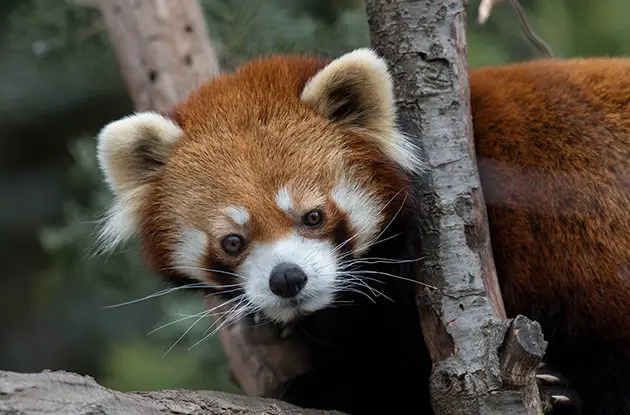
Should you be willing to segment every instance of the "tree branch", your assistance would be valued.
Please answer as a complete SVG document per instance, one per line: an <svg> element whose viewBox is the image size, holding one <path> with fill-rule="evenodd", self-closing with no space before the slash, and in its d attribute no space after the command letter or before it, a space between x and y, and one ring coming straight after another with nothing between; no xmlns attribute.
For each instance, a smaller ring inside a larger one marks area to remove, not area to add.
<svg viewBox="0 0 630 415"><path fill-rule="evenodd" d="M390 62L395 84L401 126L406 133L416 138L428 168L427 176L415 180L421 204L416 219L423 238L419 255L425 259L420 266L418 279L439 289L433 291L419 285L417 298L423 333L433 362L431 381L432 404L437 414L520 413L534 414L541 412L535 379L536 359L542 356L546 345L537 336L508 338L503 354L499 353L511 323L507 320L492 254L486 210L476 163L469 95L466 28L466 1L366 0L372 43L376 50ZM513 344L529 344L523 350L535 350L532 340L540 347L535 358L518 350ZM504 378L511 379L517 371L522 381L504 384ZM518 321L519 327L529 327L526 319L522 316Z"/></svg>
<svg viewBox="0 0 630 415"><path fill-rule="evenodd" d="M15 414L111 414L173 414L218 415L225 414L256 415L260 414L277 415L309 415L342 414L338 412L304 409L271 399L246 397L227 393L207 391L163 390L159 391L122 393L105 388L95 382L93 378L62 371L55 372L47 371L27 374L4 371L0 371L0 413Z"/></svg>

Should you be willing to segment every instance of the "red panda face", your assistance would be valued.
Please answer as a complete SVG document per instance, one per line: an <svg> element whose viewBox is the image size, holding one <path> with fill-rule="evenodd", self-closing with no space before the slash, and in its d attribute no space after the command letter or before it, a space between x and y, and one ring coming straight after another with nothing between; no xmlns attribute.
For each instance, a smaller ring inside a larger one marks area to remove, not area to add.
<svg viewBox="0 0 630 415"><path fill-rule="evenodd" d="M400 207L405 197L405 172L420 170L411 143L396 129L392 87L385 63L369 50L357 50L329 63L303 57L274 57L249 63L234 74L222 76L198 89L174 110L172 119L151 113L139 114L108 124L99 135L99 161L116 198L101 239L109 248L136 231L142 237L149 260L157 270L173 272L212 285L236 286L243 290L244 300L251 311L260 311L276 321L288 322L297 316L328 307L344 284L344 272L350 259L366 254Z"/></svg>

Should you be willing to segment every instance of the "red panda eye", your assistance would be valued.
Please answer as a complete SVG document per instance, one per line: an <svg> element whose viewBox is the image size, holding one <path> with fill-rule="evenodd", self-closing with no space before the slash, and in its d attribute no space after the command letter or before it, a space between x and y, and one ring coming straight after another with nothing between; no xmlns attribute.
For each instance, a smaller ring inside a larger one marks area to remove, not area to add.
<svg viewBox="0 0 630 415"><path fill-rule="evenodd" d="M221 243L223 250L227 253L231 255L235 255L241 252L245 245L244 240L240 235L232 234L227 236L223 239Z"/></svg>
<svg viewBox="0 0 630 415"><path fill-rule="evenodd" d="M304 215L303 217L303 221L304 225L311 227L314 227L320 225L323 220L323 213L319 210L312 210Z"/></svg>

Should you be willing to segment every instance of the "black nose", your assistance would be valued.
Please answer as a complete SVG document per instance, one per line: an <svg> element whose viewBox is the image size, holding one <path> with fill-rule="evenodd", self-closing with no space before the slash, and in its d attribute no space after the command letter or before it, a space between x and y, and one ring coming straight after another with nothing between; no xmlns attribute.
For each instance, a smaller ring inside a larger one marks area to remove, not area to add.
<svg viewBox="0 0 630 415"><path fill-rule="evenodd" d="M297 264L287 262L279 264L273 268L270 275L269 284L271 291L275 294L287 298L294 297L305 285L307 281L307 276Z"/></svg>

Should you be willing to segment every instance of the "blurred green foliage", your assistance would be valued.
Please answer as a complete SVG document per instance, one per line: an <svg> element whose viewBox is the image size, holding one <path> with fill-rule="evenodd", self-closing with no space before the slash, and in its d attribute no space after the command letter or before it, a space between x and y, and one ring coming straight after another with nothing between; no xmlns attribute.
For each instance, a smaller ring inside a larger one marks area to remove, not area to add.
<svg viewBox="0 0 630 415"><path fill-rule="evenodd" d="M104 259L89 256L97 220L111 199L96 166L94 136L105 123L133 111L98 11L67 1L33 0L8 0L0 8L0 56L4 56L0 65L0 191L4 202L0 204L2 257L6 265L0 292L3 319L0 334L0 369L27 371L64 369L92 375L104 385L121 390L143 390L161 388L199 388L239 391L229 380L226 361L217 336L193 347L211 323L207 318L199 322L165 355L197 318L189 318L148 335L152 329L202 311L200 297L181 291L116 308L104 306L137 299L167 287L144 267L135 240ZM357 47L370 45L364 4L359 0L265 0L202 0L210 33L225 68L232 68L257 55L272 52L306 52L334 56ZM630 55L630 3L626 0L522 0L533 26L559 56ZM471 1L469 16L469 57L471 67L520 61L542 56L524 37L516 14L507 1L497 6L488 23L481 27L475 22L477 1Z"/></svg>

